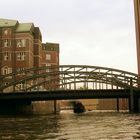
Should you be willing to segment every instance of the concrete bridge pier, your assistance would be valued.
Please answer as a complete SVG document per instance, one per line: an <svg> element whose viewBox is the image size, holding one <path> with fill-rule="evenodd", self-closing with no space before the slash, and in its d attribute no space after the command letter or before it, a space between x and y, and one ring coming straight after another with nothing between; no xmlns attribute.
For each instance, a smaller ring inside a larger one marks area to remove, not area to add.
<svg viewBox="0 0 140 140"><path fill-rule="evenodd" d="M134 97L134 112L138 113L139 111L140 113L139 106L139 99L136 97Z"/></svg>
<svg viewBox="0 0 140 140"><path fill-rule="evenodd" d="M60 110L60 106L59 101L55 100L51 100L49 101L34 101L32 102L32 106L33 110L32 110L34 114L51 114L58 113Z"/></svg>
<svg viewBox="0 0 140 140"><path fill-rule="evenodd" d="M10 100L8 101L0 101L0 114L23 114L21 113L26 114L49 114L56 113L60 111L59 103L60 102L55 100L49 101L38 101L22 100Z"/></svg>
<svg viewBox="0 0 140 140"><path fill-rule="evenodd" d="M130 91L129 104L129 108L130 112L139 113L140 111L140 100L137 95L139 91L140 90L137 91L133 89L132 78L130 78Z"/></svg>
<svg viewBox="0 0 140 140"><path fill-rule="evenodd" d="M135 93L139 91L134 92L132 88L130 90L129 105L129 111L132 112L136 113L140 113L140 100L137 96L137 93Z"/></svg>
<svg viewBox="0 0 140 140"><path fill-rule="evenodd" d="M136 97L138 96L134 96L133 101L134 102L133 106L134 107L130 106L130 112L139 113L140 113L140 99L138 98ZM132 101L133 100L130 100L130 105Z"/></svg>
<svg viewBox="0 0 140 140"><path fill-rule="evenodd" d="M32 108L31 101L11 101L9 100L8 102L2 101L0 101L0 114L16 114L27 113L31 113L32 112Z"/></svg>
<svg viewBox="0 0 140 140"><path fill-rule="evenodd" d="M132 82L132 78L130 78L130 91L129 104L129 110L130 112L134 112L134 103L135 103L134 99L134 95Z"/></svg>

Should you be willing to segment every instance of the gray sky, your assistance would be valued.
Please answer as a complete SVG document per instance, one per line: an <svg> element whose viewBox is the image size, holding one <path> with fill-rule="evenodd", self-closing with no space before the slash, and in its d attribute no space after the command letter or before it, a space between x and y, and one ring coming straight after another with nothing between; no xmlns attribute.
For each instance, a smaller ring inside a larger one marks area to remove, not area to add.
<svg viewBox="0 0 140 140"><path fill-rule="evenodd" d="M134 17L133 6L133 0L2 0L1 3L0 14L0 18L14 19L20 22L34 22L35 26L39 26L42 33L43 38L43 42L55 42L60 44L60 64L68 64L91 65L109 67L138 73L137 72L136 48L135 37Z"/></svg>

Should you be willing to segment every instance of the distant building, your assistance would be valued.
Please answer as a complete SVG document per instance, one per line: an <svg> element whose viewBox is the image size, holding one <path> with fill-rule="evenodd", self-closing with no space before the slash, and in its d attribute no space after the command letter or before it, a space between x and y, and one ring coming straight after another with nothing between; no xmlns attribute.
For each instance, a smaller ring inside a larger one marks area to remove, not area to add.
<svg viewBox="0 0 140 140"><path fill-rule="evenodd" d="M59 44L53 43L43 43L42 45L43 53L42 57L43 57L42 61L42 65L45 66L55 66L59 65Z"/></svg>
<svg viewBox="0 0 140 140"><path fill-rule="evenodd" d="M16 20L2 19L0 19L0 75L4 75L9 73L18 71L35 67L48 66L53 66L51 65L59 66L59 44L53 43L42 43L42 35L40 30L39 27L35 27L33 23L20 23ZM24 83L20 83L18 88L22 90ZM6 85L11 79L7 79L7 81L4 81Z"/></svg>

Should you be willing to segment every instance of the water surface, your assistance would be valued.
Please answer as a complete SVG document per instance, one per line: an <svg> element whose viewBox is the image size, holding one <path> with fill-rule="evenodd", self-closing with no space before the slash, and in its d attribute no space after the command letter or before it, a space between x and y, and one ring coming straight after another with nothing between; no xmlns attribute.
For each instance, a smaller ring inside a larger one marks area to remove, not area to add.
<svg viewBox="0 0 140 140"><path fill-rule="evenodd" d="M81 114L74 114L73 112L67 111L65 112L61 112L60 114L44 115L38 115L4 116L0 116L0 140L52 140L50 139L57 140L109 140L109 139L113 140L118 139L123 140L127 140L140 139L140 116L139 114L135 114L111 112L88 112Z"/></svg>

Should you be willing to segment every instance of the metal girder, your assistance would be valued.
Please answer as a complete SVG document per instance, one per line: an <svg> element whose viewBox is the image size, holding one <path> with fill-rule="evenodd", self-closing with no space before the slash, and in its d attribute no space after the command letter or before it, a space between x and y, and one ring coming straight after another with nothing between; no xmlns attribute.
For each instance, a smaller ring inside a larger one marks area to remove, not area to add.
<svg viewBox="0 0 140 140"><path fill-rule="evenodd" d="M6 92L4 91L8 89L8 88L12 88L10 90L14 89L19 91L19 85L24 82L24 90L27 91L31 90L35 87L41 88L41 85L44 90L49 90L64 89L66 90L72 88L77 89L79 89L82 84L86 85L88 89L93 89L96 87L91 85L91 83L97 87L95 88L101 89L100 88L104 89L108 88L112 89L118 87L116 88L121 88L125 89L130 87L130 79L132 79L132 84L134 88L138 87L137 81L138 79L138 75L134 73L129 72L116 69L109 68L96 66L78 65L60 65L59 67L57 66L51 66L35 68L28 69L5 75L1 75L0 78L1 83L0 87L0 91ZM65 85L69 85L69 88L67 86ZM78 84L81 83L81 85ZM6 85L4 84L7 83Z"/></svg>

